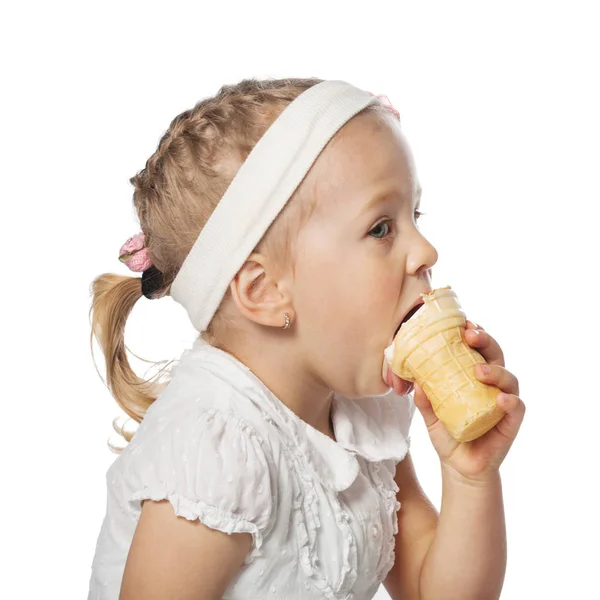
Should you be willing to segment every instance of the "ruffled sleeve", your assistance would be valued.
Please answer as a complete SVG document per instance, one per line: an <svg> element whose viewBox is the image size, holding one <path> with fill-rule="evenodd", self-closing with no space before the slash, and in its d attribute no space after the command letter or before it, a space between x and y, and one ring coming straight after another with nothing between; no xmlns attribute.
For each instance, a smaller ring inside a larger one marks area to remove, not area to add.
<svg viewBox="0 0 600 600"><path fill-rule="evenodd" d="M263 539L270 527L276 499L276 485L272 458L262 439L249 424L230 413L214 408L192 412L184 418L170 419L163 417L144 431L138 431L132 441L124 479L130 487L127 494L129 508L137 520L141 511L141 502L145 499L157 500L168 499L173 507L175 514L190 520L198 519L209 527L230 534L236 532L249 532L254 540L245 564L260 555Z"/></svg>

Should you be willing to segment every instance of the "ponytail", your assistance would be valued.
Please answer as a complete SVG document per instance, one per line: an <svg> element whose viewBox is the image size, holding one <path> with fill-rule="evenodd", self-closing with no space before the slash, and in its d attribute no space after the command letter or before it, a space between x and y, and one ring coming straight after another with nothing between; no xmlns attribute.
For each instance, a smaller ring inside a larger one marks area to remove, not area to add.
<svg viewBox="0 0 600 600"><path fill-rule="evenodd" d="M143 418L148 408L168 383L155 381L161 375L162 369L158 374L147 380L138 377L131 367L126 352L124 333L127 319L137 301L142 297L141 282L140 278L107 273L99 276L93 280L91 286L92 304L90 309L91 323L90 345L93 353L92 343L95 335L104 355L106 367L106 385L121 408L129 417L139 423ZM116 432L128 442L132 439L133 433L124 430L124 425L118 426L116 418L112 425ZM111 451L118 453L120 449L109 443Z"/></svg>

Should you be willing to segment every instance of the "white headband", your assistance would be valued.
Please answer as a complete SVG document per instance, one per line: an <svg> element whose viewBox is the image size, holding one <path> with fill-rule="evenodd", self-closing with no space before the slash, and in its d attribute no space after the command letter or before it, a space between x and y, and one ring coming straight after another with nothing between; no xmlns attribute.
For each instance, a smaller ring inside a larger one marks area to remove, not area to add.
<svg viewBox="0 0 600 600"><path fill-rule="evenodd" d="M170 294L172 298L186 309L194 327L201 333L205 331L218 308L231 282L301 182L327 143L346 122L370 104L379 103L377 97L344 81L330 80L318 83L302 93L283 110L254 147L240 168L195 242L172 284Z"/></svg>

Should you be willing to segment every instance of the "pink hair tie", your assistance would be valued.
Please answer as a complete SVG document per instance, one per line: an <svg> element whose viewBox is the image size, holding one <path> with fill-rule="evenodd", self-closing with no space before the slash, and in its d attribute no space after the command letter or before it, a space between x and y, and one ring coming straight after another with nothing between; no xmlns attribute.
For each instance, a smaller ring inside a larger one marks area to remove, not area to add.
<svg viewBox="0 0 600 600"><path fill-rule="evenodd" d="M152 266L152 261L149 255L149 250L145 246L145 238L142 231L127 240L120 249L119 254L119 260L123 263L127 265L129 269L135 272L144 272Z"/></svg>
<svg viewBox="0 0 600 600"><path fill-rule="evenodd" d="M369 92L369 94L378 98L382 104L387 110L393 114L400 120L400 114L398 110L394 108L389 99L386 95L381 94L376 96L373 93Z"/></svg>

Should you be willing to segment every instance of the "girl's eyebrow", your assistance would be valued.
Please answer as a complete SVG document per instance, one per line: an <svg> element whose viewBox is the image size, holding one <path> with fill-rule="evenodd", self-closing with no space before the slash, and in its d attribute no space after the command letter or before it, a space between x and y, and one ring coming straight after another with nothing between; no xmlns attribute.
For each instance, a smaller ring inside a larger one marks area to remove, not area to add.
<svg viewBox="0 0 600 600"><path fill-rule="evenodd" d="M379 205L387 201L390 197L394 195L398 195L398 191L397 188L391 188L379 193L374 196L366 203L358 216L359 218L370 211L375 208ZM416 192L417 204L418 208L422 194L422 187L419 187ZM403 199L405 197L400 194Z"/></svg>

